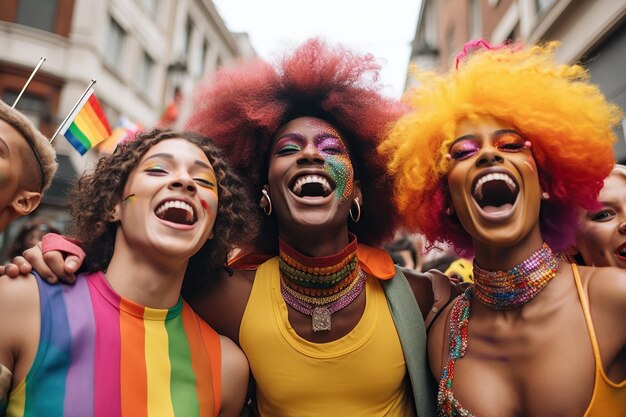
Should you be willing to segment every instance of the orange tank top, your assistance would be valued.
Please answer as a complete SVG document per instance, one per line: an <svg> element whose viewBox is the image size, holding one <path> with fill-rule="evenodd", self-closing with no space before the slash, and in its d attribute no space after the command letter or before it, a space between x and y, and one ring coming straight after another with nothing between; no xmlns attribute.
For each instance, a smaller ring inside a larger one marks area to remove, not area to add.
<svg viewBox="0 0 626 417"><path fill-rule="evenodd" d="M366 305L362 318L352 331L338 340L326 343L314 343L301 338L289 324L287 306L281 294L278 258L273 258L261 265L256 273L252 291L243 317L240 332L240 344L247 356L256 382L258 407L261 416L317 417L374 416L414 416L410 389L407 383L405 363L400 341L379 280L370 276L365 283Z"/></svg>
<svg viewBox="0 0 626 417"><path fill-rule="evenodd" d="M572 263L572 268L579 297L583 310L584 316L588 329L594 355L595 365L595 378L594 387L590 403L583 417L605 417L610 416L615 417L626 416L626 380L619 383L615 383L609 380L604 371L600 355L599 348L593 323L591 317L588 298L582 286L576 265Z"/></svg>

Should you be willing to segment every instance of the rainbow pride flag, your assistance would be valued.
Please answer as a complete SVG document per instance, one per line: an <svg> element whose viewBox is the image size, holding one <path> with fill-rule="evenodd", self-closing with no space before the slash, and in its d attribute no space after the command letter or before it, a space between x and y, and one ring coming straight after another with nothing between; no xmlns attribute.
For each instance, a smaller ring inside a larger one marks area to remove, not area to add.
<svg viewBox="0 0 626 417"><path fill-rule="evenodd" d="M59 133L63 135L78 152L83 156L93 146L106 139L111 135L111 129L106 117L99 102L94 93L94 89L90 88L63 126L61 128Z"/></svg>

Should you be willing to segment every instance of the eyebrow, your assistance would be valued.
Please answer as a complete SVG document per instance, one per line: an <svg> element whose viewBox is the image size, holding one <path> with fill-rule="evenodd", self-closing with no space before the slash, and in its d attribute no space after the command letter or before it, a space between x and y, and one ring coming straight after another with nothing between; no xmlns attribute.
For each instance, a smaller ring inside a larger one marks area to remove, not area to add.
<svg viewBox="0 0 626 417"><path fill-rule="evenodd" d="M0 138L0 147L4 148L4 149L10 156L11 152L10 149L8 145L5 140L1 137Z"/></svg>
<svg viewBox="0 0 626 417"><path fill-rule="evenodd" d="M168 153L159 153L150 156L146 158L146 160L162 158L174 160L175 159L173 155ZM194 164L202 167L205 168L213 170L211 165L208 164L200 160L196 160L195 159Z"/></svg>

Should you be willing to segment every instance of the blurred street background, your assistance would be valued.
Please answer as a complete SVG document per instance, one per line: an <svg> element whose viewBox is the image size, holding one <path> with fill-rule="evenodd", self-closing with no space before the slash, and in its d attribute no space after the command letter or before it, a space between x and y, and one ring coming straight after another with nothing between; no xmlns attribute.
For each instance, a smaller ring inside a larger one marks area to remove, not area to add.
<svg viewBox="0 0 626 417"><path fill-rule="evenodd" d="M0 98L11 105L41 56L47 59L16 107L32 119L44 134L51 136L91 80L96 79L96 94L113 129L113 136L81 157L61 136L53 141L58 153L59 171L41 206L28 218L12 223L0 238L1 259L6 259L8 247L25 222L37 218L62 231L70 217L66 209L66 193L76 175L92 166L102 153L111 152L118 141L138 130L158 125L179 128L193 105L191 99L201 80L223 66L236 65L237 60L257 55L271 59L268 51L293 46L310 36L316 36L373 54L383 62L382 81L390 86L388 94L400 97L403 91L412 86L408 67L413 64L431 68L453 66L455 56L467 41L482 38L496 44L509 40L520 40L527 44L553 40L562 42L556 56L564 63L582 62L589 70L592 79L612 102L626 109L626 0L381 0L300 2L295 0L61 0L0 0ZM616 159L626 163L625 119L616 130L619 139L615 147Z"/></svg>

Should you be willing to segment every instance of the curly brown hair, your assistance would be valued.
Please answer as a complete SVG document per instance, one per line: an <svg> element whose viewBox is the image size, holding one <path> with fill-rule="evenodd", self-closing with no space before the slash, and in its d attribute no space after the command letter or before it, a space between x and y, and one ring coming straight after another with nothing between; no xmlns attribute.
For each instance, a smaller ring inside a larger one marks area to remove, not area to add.
<svg viewBox="0 0 626 417"><path fill-rule="evenodd" d="M198 252L191 257L185 274L184 289L189 292L204 288L207 283L206 275L212 275L224 266L227 256L235 244L255 236L252 217L255 216L255 208L245 193L242 180L228 164L221 151L208 137L191 132L178 132L167 130L155 129L148 133L138 133L135 139L118 146L114 153L100 159L94 171L82 175L70 192L69 208L73 218L71 234L82 243L87 256L82 268L88 272L107 269L113 253L117 223L110 221L116 205L122 200L123 191L130 174L151 147L166 139L183 139L199 147L206 155L216 175L218 186L219 204L215 223L213 227L214 238L206 242Z"/></svg>

